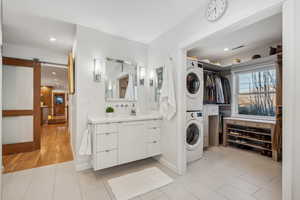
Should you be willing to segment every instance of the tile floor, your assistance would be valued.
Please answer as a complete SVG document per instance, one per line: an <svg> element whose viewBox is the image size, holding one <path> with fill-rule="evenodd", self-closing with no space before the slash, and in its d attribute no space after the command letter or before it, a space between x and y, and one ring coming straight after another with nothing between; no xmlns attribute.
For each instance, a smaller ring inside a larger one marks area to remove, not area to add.
<svg viewBox="0 0 300 200"><path fill-rule="evenodd" d="M70 162L5 174L3 176L3 200L72 200L113 200L115 199L107 183L108 179L128 173L155 166L157 167L176 180L173 183L157 190L148 193L135 198L135 200L281 200L281 165L268 158L252 153L230 148L218 147L212 148L205 152L204 158L189 165L187 172L184 176L179 176L152 159L143 160L118 167L96 172L89 170L81 172L75 172L74 163Z"/></svg>

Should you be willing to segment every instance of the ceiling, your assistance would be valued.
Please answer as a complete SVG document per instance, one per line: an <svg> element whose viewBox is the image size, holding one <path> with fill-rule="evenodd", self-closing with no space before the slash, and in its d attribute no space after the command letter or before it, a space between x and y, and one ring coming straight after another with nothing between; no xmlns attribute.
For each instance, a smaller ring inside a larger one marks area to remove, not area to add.
<svg viewBox="0 0 300 200"><path fill-rule="evenodd" d="M69 25L52 21L46 22L44 18L63 21L72 24L77 24L97 29L110 34L120 36L128 39L145 43L149 43L160 35L172 28L181 22L187 17L200 8L204 8L208 0L120 0L91 0L87 1L77 0L53 0L49 1L43 0L3 0L4 16L4 23L6 27L10 27L7 32L6 37L14 30L16 31L25 29L25 36L33 40L36 35L38 39L43 39L41 34L38 35L39 32L43 32L45 37L58 34L65 31L70 32L72 28ZM22 15L33 16L40 16L36 20L32 18L18 17ZM13 40L18 34L23 35L23 31L18 31L15 36L11 36L9 40ZM18 30L15 25L22 25ZM12 18L16 13L19 15ZM21 41L26 43L32 41Z"/></svg>
<svg viewBox="0 0 300 200"><path fill-rule="evenodd" d="M4 43L14 44L33 47L41 48L45 48L48 50L52 50L57 52L61 52L65 54L71 50L74 42L75 32L76 27L72 24L59 21L31 15L22 13L18 13L4 12L3 29L3 37ZM52 37L56 38L56 42L51 42L48 40Z"/></svg>
<svg viewBox="0 0 300 200"><path fill-rule="evenodd" d="M211 37L199 42L196 47L187 52L189 56L196 56L202 59L208 59L212 61L215 61L229 57L245 52L247 52L262 46L267 45L278 42L282 40L282 14L278 14L271 17L234 32L232 33L228 33L217 36ZM224 51L225 47L231 49L242 45L245 45L245 47L237 50L231 51Z"/></svg>
<svg viewBox="0 0 300 200"><path fill-rule="evenodd" d="M61 68L44 65L43 65L41 69L41 85L44 86L51 86L55 89L60 90L66 90L67 88L67 69L65 68ZM55 74L52 73L55 72Z"/></svg>

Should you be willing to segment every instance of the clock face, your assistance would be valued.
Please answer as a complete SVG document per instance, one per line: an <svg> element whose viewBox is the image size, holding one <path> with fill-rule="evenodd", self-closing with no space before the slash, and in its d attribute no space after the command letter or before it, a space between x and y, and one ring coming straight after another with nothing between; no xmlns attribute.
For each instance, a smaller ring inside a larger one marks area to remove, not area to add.
<svg viewBox="0 0 300 200"><path fill-rule="evenodd" d="M226 10L227 6L227 0L211 0L209 3L207 10L207 19L210 21L215 21L222 17Z"/></svg>

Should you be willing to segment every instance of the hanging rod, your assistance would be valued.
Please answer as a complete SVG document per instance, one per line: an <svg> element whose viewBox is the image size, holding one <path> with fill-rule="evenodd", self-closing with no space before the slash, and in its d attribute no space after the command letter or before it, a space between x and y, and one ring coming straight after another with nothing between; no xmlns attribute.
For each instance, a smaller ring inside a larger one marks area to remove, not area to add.
<svg viewBox="0 0 300 200"><path fill-rule="evenodd" d="M67 67L69 65L65 64L57 63L45 61L40 61L41 64L45 64L56 65L63 66Z"/></svg>

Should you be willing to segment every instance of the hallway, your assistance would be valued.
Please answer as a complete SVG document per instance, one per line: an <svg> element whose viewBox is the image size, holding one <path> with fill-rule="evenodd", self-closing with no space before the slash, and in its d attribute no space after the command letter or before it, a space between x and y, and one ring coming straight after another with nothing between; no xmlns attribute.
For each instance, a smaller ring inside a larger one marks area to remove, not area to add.
<svg viewBox="0 0 300 200"><path fill-rule="evenodd" d="M36 168L37 167L59 163L65 162L73 160L73 154L71 149L70 140L70 135L68 131L68 126L65 124L57 124L55 125L46 125L42 126L41 145L41 150L37 151L7 155L3 156L4 173L14 172L26 169Z"/></svg>

